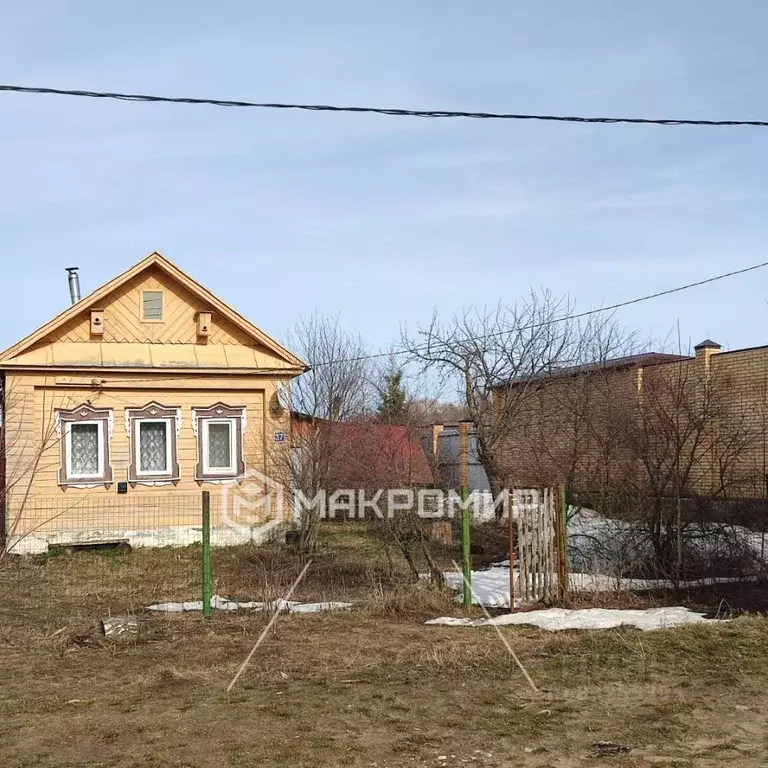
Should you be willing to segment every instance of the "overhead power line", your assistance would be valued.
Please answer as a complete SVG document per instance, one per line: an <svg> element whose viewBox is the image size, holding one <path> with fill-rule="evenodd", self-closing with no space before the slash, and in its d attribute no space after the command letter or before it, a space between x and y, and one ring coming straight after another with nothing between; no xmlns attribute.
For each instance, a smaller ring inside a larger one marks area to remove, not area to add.
<svg viewBox="0 0 768 768"><path fill-rule="evenodd" d="M639 297L546 321L539 323L534 323L514 329L509 329L476 336L470 336L457 340L458 344L481 340L505 335L511 331L532 330L567 321L580 319L601 313L607 312L705 285L754 271L768 266L768 261L736 270ZM414 347L337 360L323 361L313 364L312 367L317 367L343 363L411 354L430 350L430 345L420 345ZM446 346L439 343L435 346Z"/></svg>
<svg viewBox="0 0 768 768"><path fill-rule="evenodd" d="M467 118L472 119L538 121L608 124L633 124L667 126L709 126L718 127L739 126L768 127L768 121L754 120L729 120L627 117L601 117L442 110L392 108L319 104L265 102L189 97L175 97L154 95L10 85L0 85L0 91L44 95L55 95L136 102L218 106L226 107L349 113L362 113L404 117L431 118Z"/></svg>
<svg viewBox="0 0 768 768"><path fill-rule="evenodd" d="M513 331L532 330L567 321L580 319L601 313L607 312L691 289L768 267L768 261L721 274L654 293L554 319L517 328L494 332L487 334L465 337L456 341L456 343L467 343L505 335ZM322 361L310 361L310 366L314 368L325 367L330 365L412 354L430 349L429 345L418 345L413 347L346 358L340 358ZM167 377L173 380L194 378L196 374L180 374ZM155 379L130 378L123 381L137 382L142 381L155 381ZM437 343L438 347L446 345Z"/></svg>

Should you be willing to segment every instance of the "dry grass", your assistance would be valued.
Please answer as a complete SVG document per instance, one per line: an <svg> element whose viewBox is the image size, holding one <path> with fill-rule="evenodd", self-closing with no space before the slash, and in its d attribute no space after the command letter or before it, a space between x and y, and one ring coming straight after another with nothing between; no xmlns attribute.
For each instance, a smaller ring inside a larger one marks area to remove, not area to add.
<svg viewBox="0 0 768 768"><path fill-rule="evenodd" d="M425 584L409 584L403 572L389 573L385 555L360 531L343 529L329 538L299 597L354 599L359 607L350 613L282 617L231 695L224 689L268 618L257 614L215 614L209 622L196 615L149 615L141 608L151 600L196 598L199 585L199 553L194 550L141 551L116 556L81 554L11 563L0 579L0 662L4 671L0 704L0 765L16 768L31 766L298 766L377 765L577 766L593 764L593 742L604 740L632 746L630 755L604 758L606 765L643 766L663 761L692 766L757 766L766 764L765 720L768 715L768 621L748 616L727 624L697 625L651 633L630 630L549 634L528 627L504 630L543 692L533 696L493 631L423 626L424 617L459 611L448 595ZM255 550L240 548L214 553L218 593L256 598L277 592L298 570L292 554L278 548ZM139 614L143 630L137 643L118 644L105 640L97 626L103 615L127 611Z"/></svg>
<svg viewBox="0 0 768 768"><path fill-rule="evenodd" d="M360 608L368 617L395 617L425 620L440 615L453 615L465 612L456 604L454 593L426 581L415 584L404 584L385 589L380 585L366 597ZM470 609L466 615L482 615L479 609Z"/></svg>

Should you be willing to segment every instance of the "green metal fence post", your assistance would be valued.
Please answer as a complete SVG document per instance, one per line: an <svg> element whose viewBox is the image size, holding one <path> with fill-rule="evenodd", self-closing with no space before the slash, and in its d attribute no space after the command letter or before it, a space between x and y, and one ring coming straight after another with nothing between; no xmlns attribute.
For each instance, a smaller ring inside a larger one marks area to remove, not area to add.
<svg viewBox="0 0 768 768"><path fill-rule="evenodd" d="M469 496L469 488L465 486L461 486L461 542L462 564L463 586L463 605L470 606L472 602L471 579L470 531L470 511L468 502Z"/></svg>
<svg viewBox="0 0 768 768"><path fill-rule="evenodd" d="M203 617L209 617L211 613L212 579L211 560L210 526L210 491L202 491L202 606Z"/></svg>
<svg viewBox="0 0 768 768"><path fill-rule="evenodd" d="M470 432L472 421L464 420L458 424L459 454L459 481L461 500L461 556L463 583L463 603L466 607L472 604L471 578L470 535L470 512L468 500L470 495L469 466Z"/></svg>

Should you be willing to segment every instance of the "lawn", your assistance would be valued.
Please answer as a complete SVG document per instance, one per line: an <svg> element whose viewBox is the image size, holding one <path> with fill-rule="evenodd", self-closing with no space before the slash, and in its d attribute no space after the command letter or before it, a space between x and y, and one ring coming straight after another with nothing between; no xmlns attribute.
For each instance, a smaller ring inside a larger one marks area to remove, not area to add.
<svg viewBox="0 0 768 768"><path fill-rule="evenodd" d="M627 754L599 758L604 765L759 766L768 764L768 619L745 615L730 622L645 633L630 629L552 634L522 627L503 630L541 691L532 692L492 628L424 627L424 619L462 611L441 591L409 584L397 561L392 571L379 545L361 528L330 529L298 595L299 599L347 599L356 603L353 612L281 617L231 694L225 689L269 618L261 614L155 615L143 610L150 602L199 596L199 549L149 550L115 554L80 553L7 562L0 573L0 766L341 766L593 766L596 742L607 741L632 748ZM292 552L271 546L215 551L216 592L232 597L265 598L279 597L301 568ZM99 622L104 616L128 612L138 614L142 629L137 643L112 642L101 635Z"/></svg>

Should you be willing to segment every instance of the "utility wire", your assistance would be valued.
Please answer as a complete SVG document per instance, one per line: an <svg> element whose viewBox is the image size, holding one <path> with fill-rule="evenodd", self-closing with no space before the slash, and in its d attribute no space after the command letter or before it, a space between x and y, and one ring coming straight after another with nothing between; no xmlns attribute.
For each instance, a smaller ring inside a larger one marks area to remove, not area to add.
<svg viewBox="0 0 768 768"><path fill-rule="evenodd" d="M428 118L460 118L483 119L527 120L609 124L645 124L667 126L739 126L768 127L768 121L746 120L712 120L599 117L434 110L416 110L354 106L312 104L255 102L187 97L172 97L151 95L21 86L0 84L0 91L7 92L80 97L151 103L170 103L232 107L352 113L361 113ZM541 323L524 326L515 330L530 330L561 322L579 319L672 294L766 267L768 262L758 264L673 288L614 304L566 316ZM429 344L411 348L314 363L314 367L423 352L432 348ZM466 343L504 335L510 331L506 330L462 339L457 343Z"/></svg>
<svg viewBox="0 0 768 768"><path fill-rule="evenodd" d="M684 291L768 267L768 261L746 267L654 293L612 304L542 322L476 336L469 336L450 342L458 345L505 335L512 332L532 330L567 321L580 319L605 312L607 312ZM418 345L413 347L346 358L341 358L309 363L312 369L331 365L412 354L446 346L446 342L438 342L433 345ZM197 374L182 374L178 375L169 375L166 379L171 380L195 378ZM122 380L127 382L156 381L156 379L129 378ZM113 378L113 382L122 381Z"/></svg>
<svg viewBox="0 0 768 768"><path fill-rule="evenodd" d="M487 339L508 334L512 331L532 330L571 320L575 320L625 307L680 292L735 276L751 272L768 266L768 261L654 293L632 299L538 323L531 324L517 328L504 330L476 336L468 336L451 343L459 344ZM394 355L406 355L430 350L435 346L440 347L447 346L439 341L436 345L423 345L397 350L337 360L319 362L310 366L314 368L328 365L388 357Z"/></svg>
<svg viewBox="0 0 768 768"><path fill-rule="evenodd" d="M674 119L637 118L633 117L601 117L485 112L442 110L423 110L318 104L258 102L234 100L187 97L175 97L139 94L11 85L0 85L0 91L7 92L78 97L137 102L200 105L227 107L314 111L321 112L362 113L406 117L431 118L457 118L507 120L523 120L580 123L656 125L663 126L711 126L718 127L739 126L768 127L768 121L752 120Z"/></svg>

